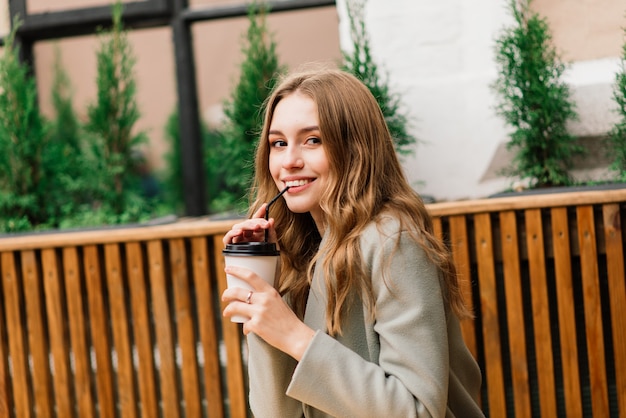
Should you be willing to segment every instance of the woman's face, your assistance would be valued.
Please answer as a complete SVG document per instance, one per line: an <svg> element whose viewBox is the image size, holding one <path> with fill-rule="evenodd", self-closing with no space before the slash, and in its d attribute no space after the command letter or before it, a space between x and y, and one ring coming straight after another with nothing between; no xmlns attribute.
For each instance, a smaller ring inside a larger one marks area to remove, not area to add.
<svg viewBox="0 0 626 418"><path fill-rule="evenodd" d="M328 180L329 164L320 131L317 105L312 99L298 92L294 92L280 100L275 109L269 130L269 170L277 186L281 191L286 185L291 187L284 196L288 207L292 212L299 213L310 212L318 228L322 228L323 222L320 206L320 199Z"/></svg>

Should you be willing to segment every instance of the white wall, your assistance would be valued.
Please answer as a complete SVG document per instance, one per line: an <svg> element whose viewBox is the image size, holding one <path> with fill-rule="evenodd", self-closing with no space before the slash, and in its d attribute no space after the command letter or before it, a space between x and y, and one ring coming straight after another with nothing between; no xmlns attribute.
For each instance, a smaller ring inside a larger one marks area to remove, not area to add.
<svg viewBox="0 0 626 418"><path fill-rule="evenodd" d="M497 75L497 69L493 58L495 39L504 27L512 23L504 1L484 0L467 1L459 0L419 1L413 0L366 0L365 22L370 38L373 55L377 62L388 74L391 87L400 94L413 122L413 132L422 142L417 145L414 156L405 159L404 164L409 179L420 193L433 196L438 200L452 200L483 197L506 189L514 183L514 179L500 177L489 171L496 154L501 155L507 138L507 128L494 111L495 97L490 87ZM573 127L574 131L586 134L603 133L615 118L611 111L611 88L617 63L616 59L574 65L567 75L582 118ZM336 0L340 21L340 37L342 49L350 50L349 25L346 10L346 0Z"/></svg>

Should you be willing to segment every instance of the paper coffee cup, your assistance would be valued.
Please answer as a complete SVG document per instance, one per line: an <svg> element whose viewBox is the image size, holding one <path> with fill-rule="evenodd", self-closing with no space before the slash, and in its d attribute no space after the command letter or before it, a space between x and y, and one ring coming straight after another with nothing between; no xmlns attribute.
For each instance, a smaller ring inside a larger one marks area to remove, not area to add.
<svg viewBox="0 0 626 418"><path fill-rule="evenodd" d="M245 243L239 243L227 244L223 252L226 266L234 266L246 268L256 273L264 280L271 285L274 286L277 262L280 254L274 243L264 242L247 242ZM236 277L227 274L227 288L238 287L248 290L253 290L246 282ZM246 322L249 318L238 316L232 316L230 321L241 323Z"/></svg>

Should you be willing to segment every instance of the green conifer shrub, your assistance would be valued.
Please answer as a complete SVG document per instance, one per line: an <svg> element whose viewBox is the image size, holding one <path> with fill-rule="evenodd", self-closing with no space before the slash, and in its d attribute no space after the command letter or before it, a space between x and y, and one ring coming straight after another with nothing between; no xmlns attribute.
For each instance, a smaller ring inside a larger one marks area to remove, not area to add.
<svg viewBox="0 0 626 418"><path fill-rule="evenodd" d="M170 145L170 151L165 155L166 169L162 175L163 179L164 199L169 207L177 213L184 213L184 190L180 141L179 112L176 110L170 114L165 127L165 137ZM209 212L214 213L228 210L229 206L220 206L219 196L224 193L225 181L220 171L222 163L219 159L219 149L224 141L222 134L218 129L211 128L202 122L201 131L204 154L204 165L206 178L207 196L211 197ZM232 199L227 199L229 203Z"/></svg>
<svg viewBox="0 0 626 418"><path fill-rule="evenodd" d="M285 68L279 64L275 42L266 25L267 6L253 3L249 7L248 15L249 25L242 52L245 58L241 65L238 83L234 89L229 100L224 104L225 124L222 130L223 140L221 147L209 151L208 162L215 161L219 162L215 175L225 180L225 187L216 195L210 195L210 207L216 208L245 210L248 202L245 198L249 190L253 174L253 157L262 125L262 116L261 111L263 104L276 84L279 75Z"/></svg>
<svg viewBox="0 0 626 418"><path fill-rule="evenodd" d="M89 210L87 203L90 197L90 185L85 177L90 168L85 158L82 126L73 108L73 93L70 79L62 65L60 48L56 47L55 52L55 58L53 66L53 80L51 94L51 101L54 111L54 117L50 120L49 139L50 146L44 154L44 158L55 168L56 175L50 179L51 184L48 191L47 206L53 210L49 210L50 223L56 227L63 228L65 224L71 223L71 218L75 217L80 210Z"/></svg>
<svg viewBox="0 0 626 418"><path fill-rule="evenodd" d="M609 155L612 159L612 163L610 167L616 174L617 181L626 182L626 41L622 48L621 67L616 76L613 91L613 98L617 106L618 120L609 133L608 140L608 147Z"/></svg>
<svg viewBox="0 0 626 418"><path fill-rule="evenodd" d="M566 123L577 118L575 106L571 100L569 87L561 79L566 68L553 45L548 22L530 9L530 0L510 0L509 7L515 22L513 26L504 29L502 34L496 39L495 56L500 73L492 87L499 97L496 111L513 130L506 147L514 152L513 166L504 174L529 180L532 187L566 186L572 183L569 173L574 156L583 152L582 148L576 145L573 136L568 133Z"/></svg>
<svg viewBox="0 0 626 418"><path fill-rule="evenodd" d="M93 176L91 180L95 211L101 214L88 222L122 223L135 221L147 216L151 209L148 200L142 195L138 167L142 162L138 146L147 140L145 132L134 133L133 129L141 114L136 99L136 84L134 72L135 58L122 23L122 3L117 0L112 9L113 23L110 31L100 31L100 47L97 53L97 100L88 107L88 118L85 129L89 136Z"/></svg>
<svg viewBox="0 0 626 418"><path fill-rule="evenodd" d="M346 3L349 17L351 38L353 45L353 50L349 53L344 51L342 68L358 77L369 89L377 101L382 111L395 145L397 153L401 155L408 155L413 153L413 146L417 141L416 137L409 133L410 124L407 115L400 110L402 104L400 95L393 93L387 80L382 77L378 66L371 55L369 38L364 21L364 0L348 0Z"/></svg>
<svg viewBox="0 0 626 418"><path fill-rule="evenodd" d="M4 49L0 61L0 232L17 232L45 226L48 221L47 202L49 183L55 174L54 169L43 156L49 145L45 118L41 115L38 104L36 83L27 65L19 61L19 47L15 45L15 34L22 22L15 18L10 32L5 41Z"/></svg>
<svg viewBox="0 0 626 418"><path fill-rule="evenodd" d="M222 148L223 144L227 143L223 132L219 129L203 125L204 162L207 172L207 180L206 185L209 198L208 206L209 212L213 214L226 212L234 210L244 210L245 204L237 205L242 200L239 194L234 194L230 191L228 176L234 174L230 172L223 171Z"/></svg>
<svg viewBox="0 0 626 418"><path fill-rule="evenodd" d="M164 156L166 169L162 172L164 195L164 201L177 213L184 213L184 186L182 168L182 163L179 116L178 109L175 109L170 115L167 120L164 129L164 136L169 145L169 150Z"/></svg>

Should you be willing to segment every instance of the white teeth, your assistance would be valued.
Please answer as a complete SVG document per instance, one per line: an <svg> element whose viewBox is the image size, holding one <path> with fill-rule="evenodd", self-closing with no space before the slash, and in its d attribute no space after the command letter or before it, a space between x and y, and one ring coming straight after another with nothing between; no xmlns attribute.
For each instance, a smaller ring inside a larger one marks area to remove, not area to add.
<svg viewBox="0 0 626 418"><path fill-rule="evenodd" d="M310 181L311 180L300 179L302 180L297 180L289 181L285 182L286 186L293 187L302 186L309 183Z"/></svg>

